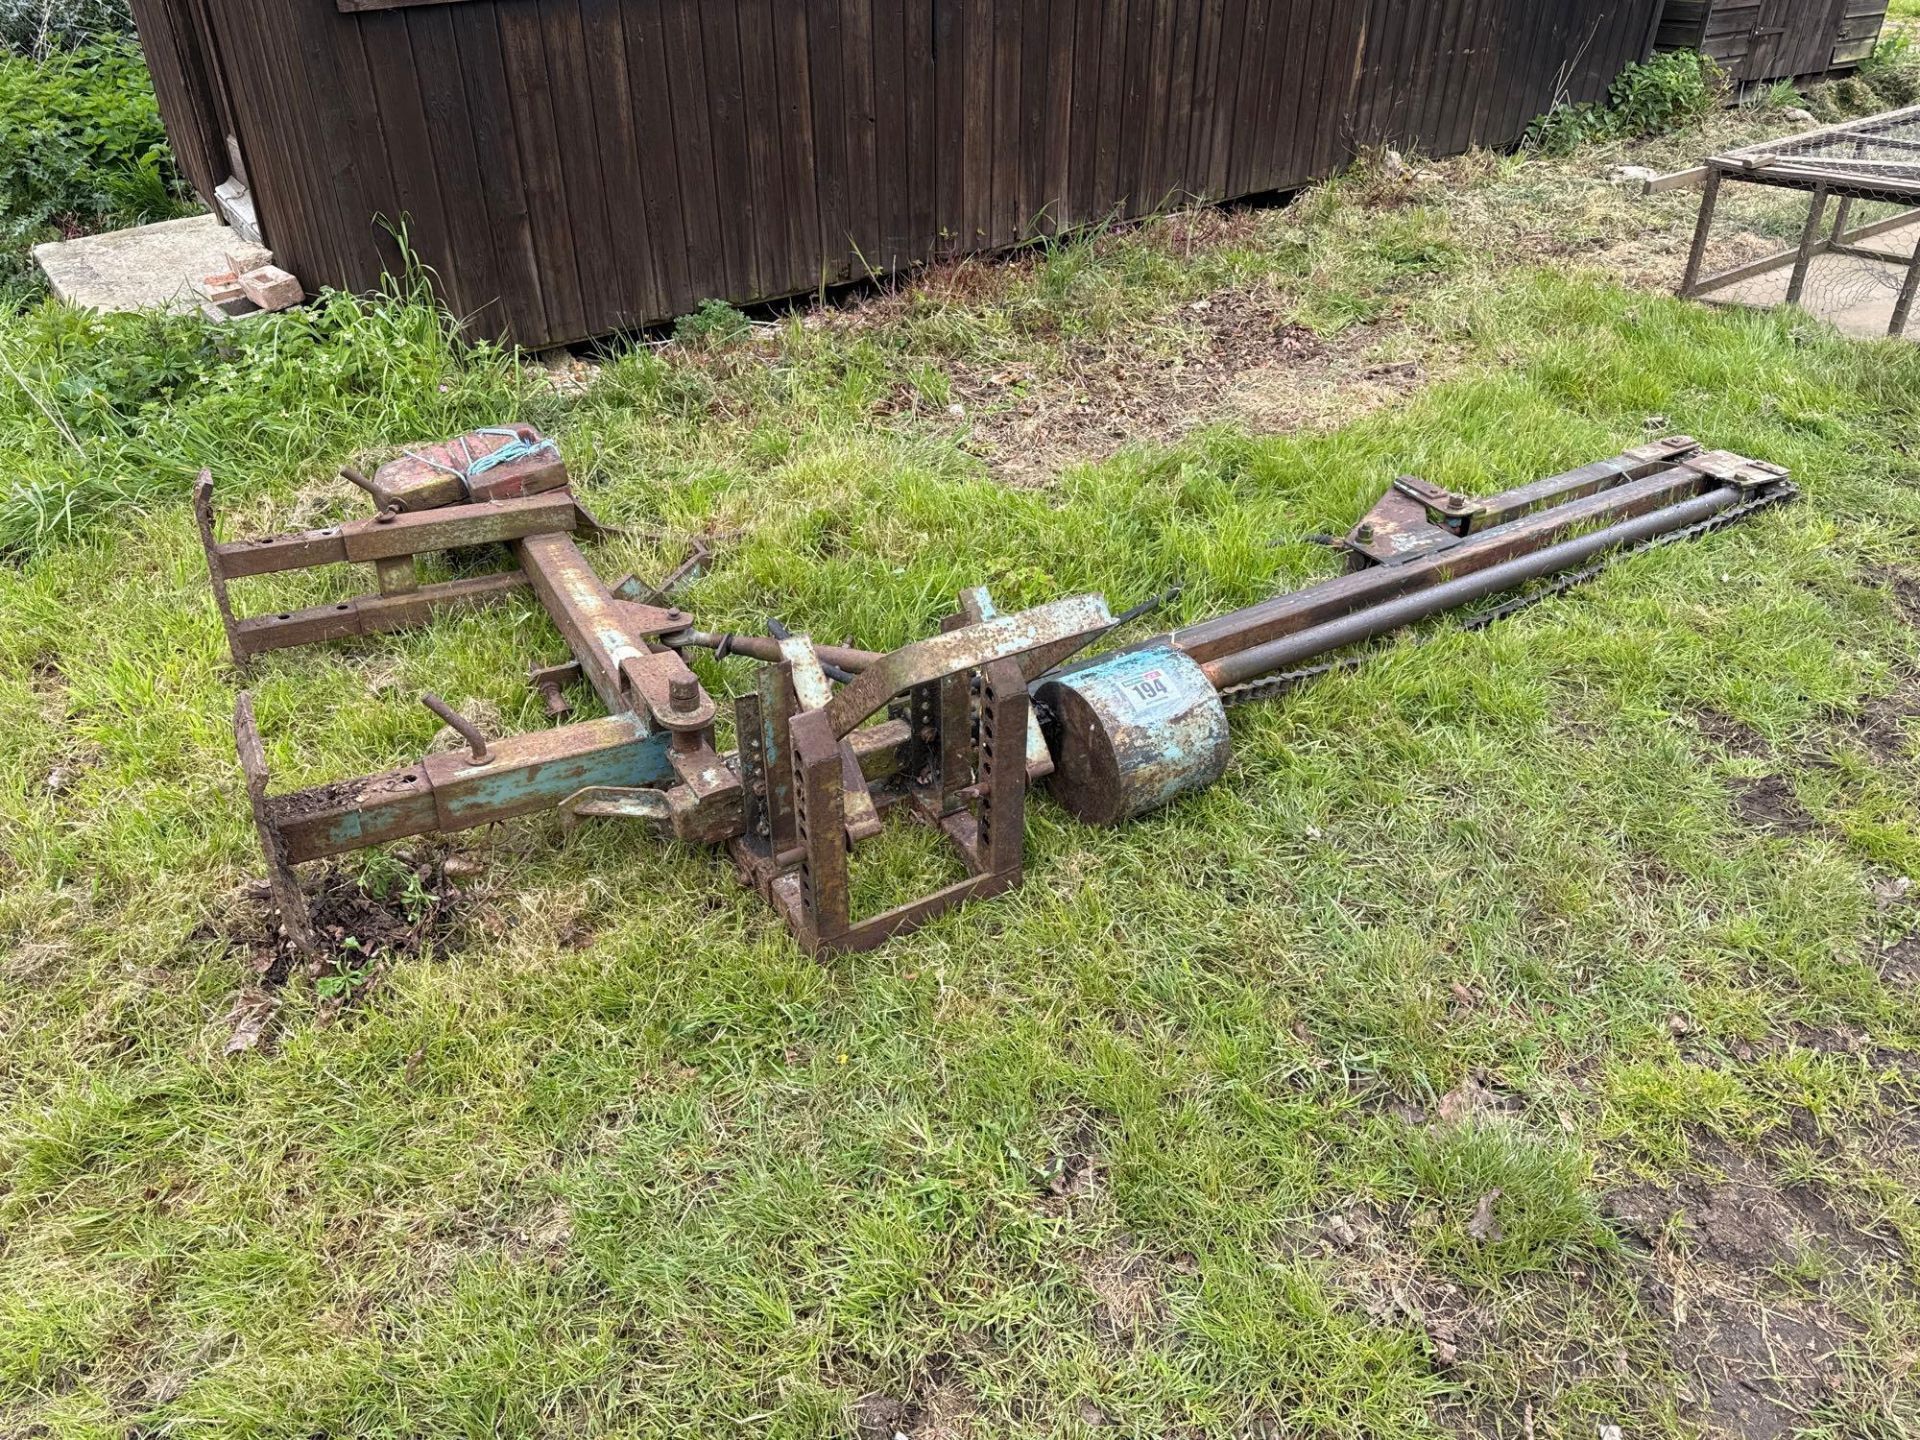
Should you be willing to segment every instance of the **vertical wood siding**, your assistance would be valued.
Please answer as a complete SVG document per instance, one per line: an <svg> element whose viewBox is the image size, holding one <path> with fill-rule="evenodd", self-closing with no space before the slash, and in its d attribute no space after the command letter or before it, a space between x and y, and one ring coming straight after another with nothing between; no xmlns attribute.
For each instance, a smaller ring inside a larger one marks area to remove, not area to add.
<svg viewBox="0 0 1920 1440"><path fill-rule="evenodd" d="M1812 76L1859 63L1873 51L1888 11L1887 0L1664 0L1655 40L1659 49L1696 49L1714 59L1735 81L1745 83Z"/></svg>
<svg viewBox="0 0 1920 1440"><path fill-rule="evenodd" d="M1438 154L1511 143L1556 99L1597 99L1621 68L1645 54L1661 0L447 0L271 0L193 0L208 13L266 241L309 284L368 289L400 260L396 231L475 330L539 346L613 333L685 314L709 296L746 304L1184 202L1294 189L1343 166L1361 145L1392 144ZM149 54L171 124L180 47L149 36ZM176 0L139 0L153 14Z"/></svg>

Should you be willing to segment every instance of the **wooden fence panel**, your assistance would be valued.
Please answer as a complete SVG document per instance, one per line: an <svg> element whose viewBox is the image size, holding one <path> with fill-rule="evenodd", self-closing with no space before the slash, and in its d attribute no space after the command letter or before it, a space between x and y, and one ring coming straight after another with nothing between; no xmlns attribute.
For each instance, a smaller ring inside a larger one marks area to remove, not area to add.
<svg viewBox="0 0 1920 1440"><path fill-rule="evenodd" d="M242 143L267 243L309 284L369 289L398 261L395 226L472 329L540 347L670 319L714 296L744 304L1146 212L1162 204L1297 188L1340 167L1362 146L1388 144L1438 153L1513 142L1555 98L1592 99L1652 41L1660 0L449 0L320 0L263 8L254 0L197 0L217 41L218 74L196 80L174 16L188 0L137 0L162 103L197 187L217 178L208 117L225 105Z"/></svg>

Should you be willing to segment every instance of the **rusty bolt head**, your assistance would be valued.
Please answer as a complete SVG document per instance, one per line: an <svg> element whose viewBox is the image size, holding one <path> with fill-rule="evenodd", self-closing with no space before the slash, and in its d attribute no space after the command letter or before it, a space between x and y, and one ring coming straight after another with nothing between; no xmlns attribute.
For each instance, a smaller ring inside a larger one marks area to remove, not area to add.
<svg viewBox="0 0 1920 1440"><path fill-rule="evenodd" d="M679 713L688 713L697 709L700 701L700 687L696 678L690 675L672 677L669 686L669 698L672 709Z"/></svg>
<svg viewBox="0 0 1920 1440"><path fill-rule="evenodd" d="M1370 524L1362 524L1355 530L1355 539L1362 544L1370 543L1374 538L1374 527Z"/></svg>

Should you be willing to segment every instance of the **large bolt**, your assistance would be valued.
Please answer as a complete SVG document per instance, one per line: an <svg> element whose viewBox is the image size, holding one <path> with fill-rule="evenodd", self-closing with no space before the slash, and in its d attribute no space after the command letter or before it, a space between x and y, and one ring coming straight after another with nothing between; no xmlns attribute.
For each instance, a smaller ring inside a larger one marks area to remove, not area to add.
<svg viewBox="0 0 1920 1440"><path fill-rule="evenodd" d="M1374 527L1370 524L1363 523L1355 530L1355 539L1362 544L1371 543L1374 538Z"/></svg>
<svg viewBox="0 0 1920 1440"><path fill-rule="evenodd" d="M669 699L672 710L677 713L686 714L698 709L700 701L700 684L694 676L674 676L669 683Z"/></svg>

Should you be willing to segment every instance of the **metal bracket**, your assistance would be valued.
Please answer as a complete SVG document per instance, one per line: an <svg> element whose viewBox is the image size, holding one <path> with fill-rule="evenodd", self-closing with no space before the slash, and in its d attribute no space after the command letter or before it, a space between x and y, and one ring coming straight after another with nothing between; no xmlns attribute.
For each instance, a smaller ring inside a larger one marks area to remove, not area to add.
<svg viewBox="0 0 1920 1440"><path fill-rule="evenodd" d="M256 830L266 863L270 892L280 918L282 934L296 953L310 960L318 951L309 906L290 862L286 842L272 812L268 797L269 771L249 692L243 690L237 697L234 718L234 734Z"/></svg>

